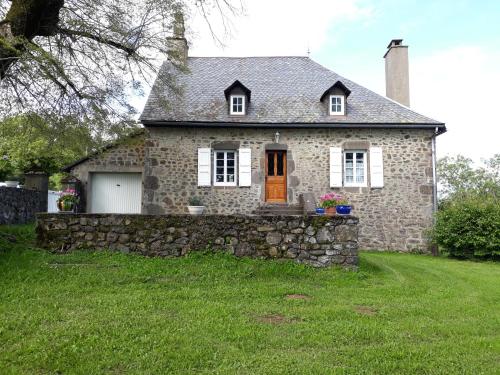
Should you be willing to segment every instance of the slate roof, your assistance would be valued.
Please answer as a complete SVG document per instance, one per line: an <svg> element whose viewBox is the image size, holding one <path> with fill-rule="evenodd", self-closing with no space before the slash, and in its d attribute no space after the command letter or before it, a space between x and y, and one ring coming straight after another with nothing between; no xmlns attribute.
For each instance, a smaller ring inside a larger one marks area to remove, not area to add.
<svg viewBox="0 0 500 375"><path fill-rule="evenodd" d="M406 107L373 92L331 71L307 57L189 57L187 65L188 72L181 72L168 61L163 64L140 119L143 123L182 122L284 124L300 123L379 124L434 124L444 126L442 123L417 113ZM228 114L228 105L223 91L237 80L253 92L251 102L246 116L232 116ZM327 108L327 104L320 102L321 95L337 81L341 81L352 92L347 101L347 116L329 116ZM164 83L166 78L173 82L177 90L173 90Z"/></svg>

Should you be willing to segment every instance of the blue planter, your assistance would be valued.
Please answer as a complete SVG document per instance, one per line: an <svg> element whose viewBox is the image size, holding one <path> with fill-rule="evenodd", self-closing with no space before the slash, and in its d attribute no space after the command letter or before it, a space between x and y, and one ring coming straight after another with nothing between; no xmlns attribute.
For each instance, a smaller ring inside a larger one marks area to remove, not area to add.
<svg viewBox="0 0 500 375"><path fill-rule="evenodd" d="M338 205L337 204L336 209L337 214L343 215L347 215L350 214L351 210L351 206L349 205Z"/></svg>
<svg viewBox="0 0 500 375"><path fill-rule="evenodd" d="M323 208L316 208L316 214L320 215L324 215L325 213L325 209Z"/></svg>

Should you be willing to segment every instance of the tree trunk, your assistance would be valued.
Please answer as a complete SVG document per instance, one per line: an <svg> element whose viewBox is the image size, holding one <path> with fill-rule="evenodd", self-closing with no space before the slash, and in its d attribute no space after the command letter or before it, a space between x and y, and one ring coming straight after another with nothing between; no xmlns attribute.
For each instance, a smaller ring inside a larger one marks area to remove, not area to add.
<svg viewBox="0 0 500 375"><path fill-rule="evenodd" d="M27 45L35 36L51 36L56 34L59 20L59 13L64 4L64 0L13 0L10 8L6 15L4 20L0 21L0 79L4 78L10 66L16 62L26 49Z"/></svg>

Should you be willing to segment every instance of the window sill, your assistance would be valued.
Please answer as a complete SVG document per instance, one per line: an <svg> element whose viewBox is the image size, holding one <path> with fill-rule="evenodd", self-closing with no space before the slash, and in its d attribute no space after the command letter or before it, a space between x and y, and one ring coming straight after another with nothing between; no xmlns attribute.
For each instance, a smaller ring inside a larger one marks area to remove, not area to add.
<svg viewBox="0 0 500 375"><path fill-rule="evenodd" d="M354 187L352 188L367 187L369 186L366 184L345 184L344 187L349 188Z"/></svg>

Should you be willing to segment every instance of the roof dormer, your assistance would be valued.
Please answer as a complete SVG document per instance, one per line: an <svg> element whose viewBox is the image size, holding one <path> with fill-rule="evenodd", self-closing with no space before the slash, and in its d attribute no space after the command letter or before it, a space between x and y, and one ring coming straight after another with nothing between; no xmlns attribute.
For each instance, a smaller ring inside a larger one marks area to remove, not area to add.
<svg viewBox="0 0 500 375"><path fill-rule="evenodd" d="M332 116L345 116L346 114L347 98L351 92L341 81L338 81L334 84L323 93L320 99L322 103L327 97L328 101L328 114Z"/></svg>
<svg viewBox="0 0 500 375"><path fill-rule="evenodd" d="M234 83L224 90L224 94L229 106L229 115L243 115L247 114L248 108L250 102L251 94L251 90L244 86L240 81L236 80Z"/></svg>

